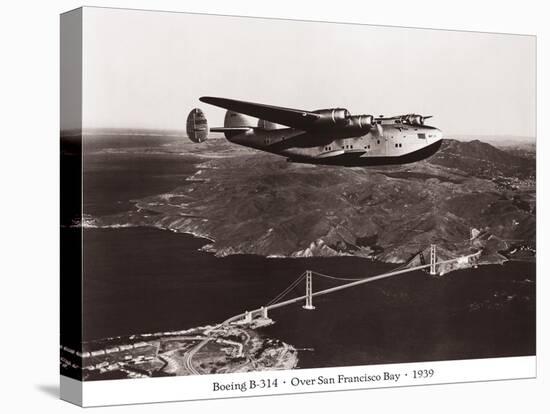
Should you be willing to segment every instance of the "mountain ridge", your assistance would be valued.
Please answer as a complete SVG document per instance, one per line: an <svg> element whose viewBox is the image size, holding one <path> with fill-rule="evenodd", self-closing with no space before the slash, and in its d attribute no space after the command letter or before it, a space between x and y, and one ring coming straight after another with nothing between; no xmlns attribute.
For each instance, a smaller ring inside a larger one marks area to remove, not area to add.
<svg viewBox="0 0 550 414"><path fill-rule="evenodd" d="M167 193L146 197L136 201L136 211L93 219L95 226L131 225L150 226L208 237L213 241L204 248L221 256L233 254L253 254L288 257L354 255L392 262L403 262L433 242L449 254L468 253L480 248L490 248L490 254L508 248L508 240L520 239L534 248L535 230L534 161L505 152L481 141L463 142L448 139L439 152L429 159L413 164L394 167L368 168L350 168L293 164L270 154L254 152L239 152L232 156L209 159L199 164L197 172L187 180L187 184ZM492 242L471 240L472 228L492 237Z"/></svg>

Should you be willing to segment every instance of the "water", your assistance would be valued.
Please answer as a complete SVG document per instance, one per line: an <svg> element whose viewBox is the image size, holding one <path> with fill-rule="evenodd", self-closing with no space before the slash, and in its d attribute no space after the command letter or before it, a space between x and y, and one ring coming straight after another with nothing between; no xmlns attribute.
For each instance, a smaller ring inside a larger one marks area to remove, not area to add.
<svg viewBox="0 0 550 414"><path fill-rule="evenodd" d="M276 324L263 330L264 334L281 339L299 348L311 348L315 351L300 351L300 367L311 367L489 357L535 354L535 301L534 263L515 262L454 272L443 277L431 277L420 271L359 286L313 299L316 311L303 310L300 303L272 311ZM121 229L86 229L84 235L85 249L84 264L84 338L88 340L120 335L175 330L219 322L231 316L267 303L307 269L344 277L363 277L386 272L396 266L352 257L292 259L269 259L257 256L241 255L217 258L213 254L197 251L208 241L187 235L149 228L125 228ZM338 282L314 278L314 291L333 286ZM303 295L305 288L302 282L288 297Z"/></svg>
<svg viewBox="0 0 550 414"><path fill-rule="evenodd" d="M122 153L94 153L86 155L84 162L84 176L83 183L85 190L83 197L83 213L95 216L99 216L129 211L133 206L133 200L169 191L186 183L185 179L197 170L193 162L197 162L196 157L171 154Z"/></svg>
<svg viewBox="0 0 550 414"><path fill-rule="evenodd" d="M272 312L278 323L266 332L298 347L314 348L314 352L300 353L300 367L319 367L370 364L497 357L535 354L535 267L533 263L516 262L454 272L437 279L420 272L411 273L359 286L314 300L317 309L312 312L303 311L296 306Z"/></svg>
<svg viewBox="0 0 550 414"><path fill-rule="evenodd" d="M197 250L209 241L188 235L150 228L119 228L115 229L84 229L84 304L85 324L84 335L86 340L118 335L180 329L219 322L245 310L258 308L276 296L295 280L302 272L309 268L347 277L352 268L358 277L382 272L394 266L353 257L334 258L286 259L272 259L251 255L235 255L221 258ZM303 295L303 285L290 293ZM324 282L322 286L334 286L333 282Z"/></svg>

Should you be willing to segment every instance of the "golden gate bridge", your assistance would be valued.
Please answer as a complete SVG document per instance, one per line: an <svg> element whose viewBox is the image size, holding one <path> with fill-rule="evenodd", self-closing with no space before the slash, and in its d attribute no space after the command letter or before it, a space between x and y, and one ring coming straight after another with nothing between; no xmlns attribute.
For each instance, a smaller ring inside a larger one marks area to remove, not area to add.
<svg viewBox="0 0 550 414"><path fill-rule="evenodd" d="M430 263L425 263L421 254L421 265L408 267L414 258L393 270L389 272L370 277L360 278L347 278L337 277L325 274L312 270L306 270L299 277L280 293L270 301L261 307L232 316L223 322L205 331L206 335L211 332L226 324L234 323L245 324L252 324L255 319L269 320L268 313L271 310L291 305L300 302L304 302L302 308L306 310L314 310L313 298L372 282L420 270L429 269L429 274L433 276L438 275L438 268L443 265L454 262L469 262L473 259L479 257L480 251L471 254L445 260L437 261L437 250L435 244L430 244ZM210 341L210 338L206 338L188 352L185 357L184 362L186 369L193 374L201 374L192 364L192 357L205 345ZM314 276L317 277L347 282L327 289L313 291L313 284ZM283 300L286 296L305 279L305 294L294 298Z"/></svg>

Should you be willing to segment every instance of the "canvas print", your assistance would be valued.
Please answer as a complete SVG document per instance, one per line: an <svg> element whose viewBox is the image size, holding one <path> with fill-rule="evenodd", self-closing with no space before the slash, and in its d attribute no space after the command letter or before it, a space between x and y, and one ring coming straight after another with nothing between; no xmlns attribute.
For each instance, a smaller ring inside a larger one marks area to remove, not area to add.
<svg viewBox="0 0 550 414"><path fill-rule="evenodd" d="M62 312L78 304L83 314L61 315L61 374L85 381L234 373L535 355L536 227L535 37L531 36L96 8L85 8L82 17L80 72L81 105L76 116L81 124L62 123ZM69 271L75 263L81 263L81 278ZM64 110L75 110L69 101Z"/></svg>

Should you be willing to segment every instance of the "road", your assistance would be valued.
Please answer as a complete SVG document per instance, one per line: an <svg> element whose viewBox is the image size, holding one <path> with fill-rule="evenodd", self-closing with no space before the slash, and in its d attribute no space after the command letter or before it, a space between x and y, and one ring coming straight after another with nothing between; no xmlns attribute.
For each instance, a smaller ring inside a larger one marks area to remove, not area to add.
<svg viewBox="0 0 550 414"><path fill-rule="evenodd" d="M200 375L201 373L197 370L194 367L192 361L194 355L204 346L211 340L211 338L207 338L199 343L188 352L186 354L184 360L184 367L192 374L196 375Z"/></svg>

